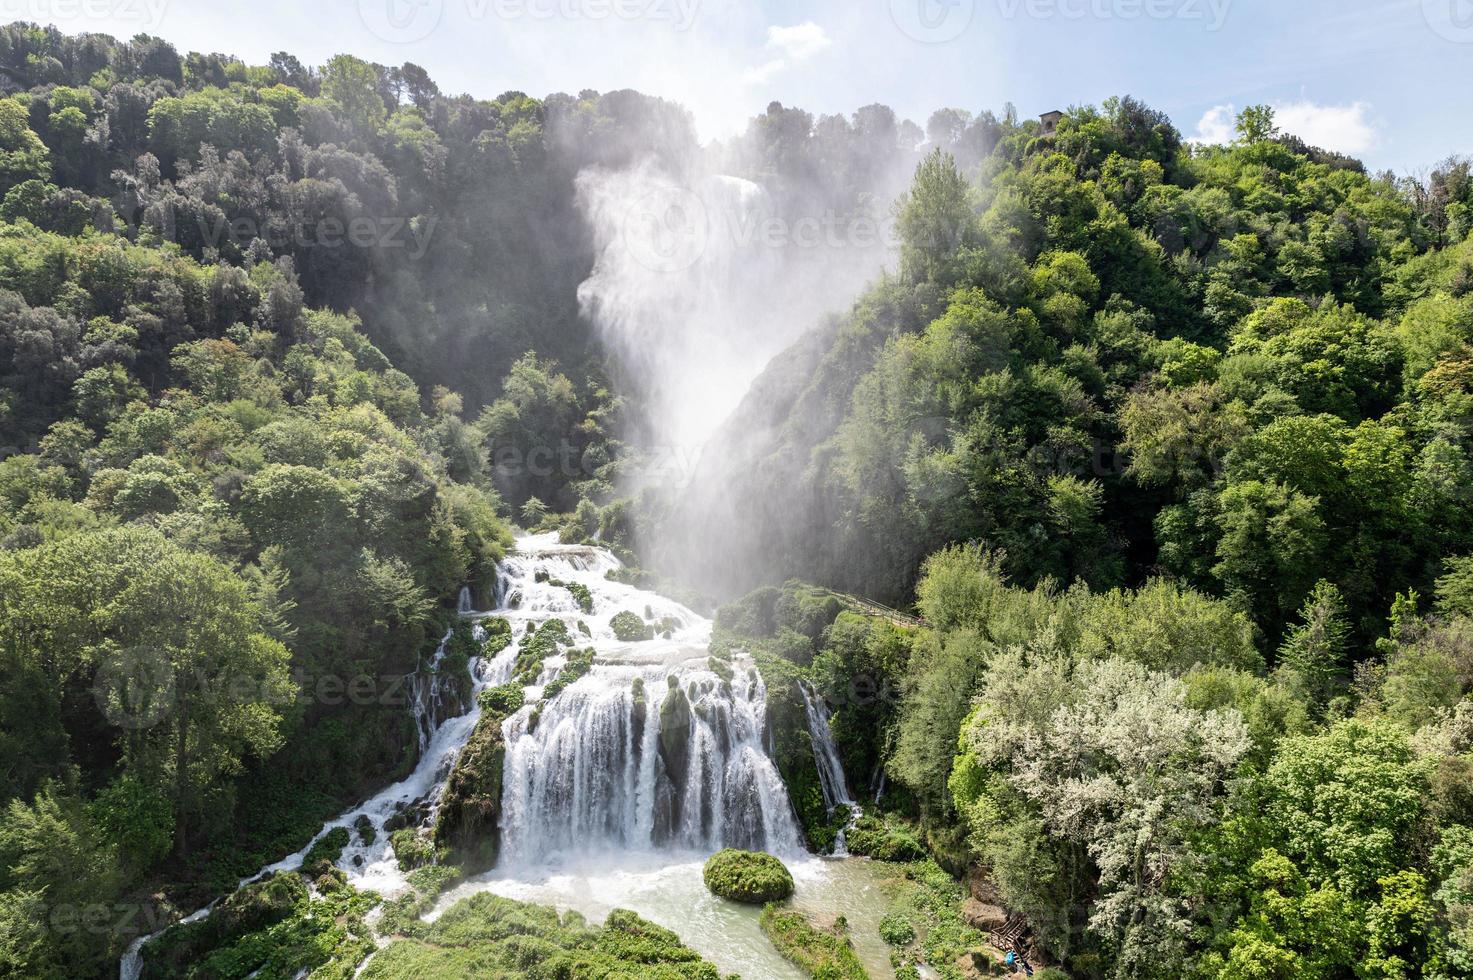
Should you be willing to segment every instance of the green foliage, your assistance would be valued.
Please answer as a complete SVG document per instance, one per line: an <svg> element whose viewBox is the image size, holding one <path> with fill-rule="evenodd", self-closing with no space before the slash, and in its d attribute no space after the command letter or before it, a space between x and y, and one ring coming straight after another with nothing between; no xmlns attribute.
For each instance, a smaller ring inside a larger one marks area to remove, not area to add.
<svg viewBox="0 0 1473 980"><path fill-rule="evenodd" d="M412 938L393 943L372 958L361 975L368 980L390 980L394 978L447 978L473 975L506 980L529 976L601 977L610 980L719 980L719 971L680 943L676 935L625 910L612 911L603 927L590 927L575 912L560 916L554 909L522 903L480 892L451 906L431 924L416 927Z"/></svg>
<svg viewBox="0 0 1473 980"><path fill-rule="evenodd" d="M626 610L615 614L610 621L610 625L618 639L622 642L636 642L653 640L654 630L635 613Z"/></svg>
<svg viewBox="0 0 1473 980"><path fill-rule="evenodd" d="M792 876L778 858L766 853L741 851L728 848L712 856L705 864L703 875L706 886L715 894L728 900L752 904L761 904L791 897L794 887Z"/></svg>
<svg viewBox="0 0 1473 980"><path fill-rule="evenodd" d="M759 918L759 924L763 932L784 957L795 964L809 976L823 980L865 980L868 976L842 929L819 929L800 912L784 909L774 904L766 904Z"/></svg>

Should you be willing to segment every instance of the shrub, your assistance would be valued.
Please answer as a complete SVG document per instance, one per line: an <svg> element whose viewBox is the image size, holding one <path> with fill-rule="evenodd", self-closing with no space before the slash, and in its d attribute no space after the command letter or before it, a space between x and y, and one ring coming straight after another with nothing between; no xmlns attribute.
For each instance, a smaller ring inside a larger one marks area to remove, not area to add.
<svg viewBox="0 0 1473 980"><path fill-rule="evenodd" d="M349 830L344 827L335 827L312 845L303 857L302 868L311 869L320 861L324 860L331 864L336 862L349 842Z"/></svg>
<svg viewBox="0 0 1473 980"><path fill-rule="evenodd" d="M891 911L884 916L879 925L879 933L882 939L889 945L896 947L905 947L914 941L916 935L913 925L906 916L898 911Z"/></svg>
<svg viewBox="0 0 1473 980"><path fill-rule="evenodd" d="M725 849L712 856L704 867L704 880L708 889L718 896L729 900L751 904L760 904L788 898L793 894L794 884L791 874L777 857L765 853Z"/></svg>
<svg viewBox="0 0 1473 980"><path fill-rule="evenodd" d="M404 828L393 833L390 837L390 843L401 870L408 871L434 862L436 856L434 846L431 839L421 836L415 828Z"/></svg>
<svg viewBox="0 0 1473 980"><path fill-rule="evenodd" d="M843 934L844 925L841 918L832 931L817 928L801 913L768 903L761 914L759 922L761 928L782 955L812 977L828 980L867 980L867 975L850 942Z"/></svg>
<svg viewBox="0 0 1473 980"><path fill-rule="evenodd" d="M653 629L646 624L637 614L629 611L623 611L612 617L610 624L617 638L622 642L639 642L653 639Z"/></svg>
<svg viewBox="0 0 1473 980"><path fill-rule="evenodd" d="M508 716L516 712L523 706L525 697L523 688L516 684L508 684L493 688L487 688L479 694L478 699L482 712L503 716Z"/></svg>

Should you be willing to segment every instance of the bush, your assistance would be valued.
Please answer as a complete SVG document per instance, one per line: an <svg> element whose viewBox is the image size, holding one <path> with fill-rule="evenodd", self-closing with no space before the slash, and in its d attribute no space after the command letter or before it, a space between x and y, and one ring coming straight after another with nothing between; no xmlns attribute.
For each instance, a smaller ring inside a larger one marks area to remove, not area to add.
<svg viewBox="0 0 1473 980"><path fill-rule="evenodd" d="M867 980L867 975L847 938L842 933L845 927L841 918L832 931L817 928L801 913L769 904L764 909L759 920L760 927L782 955L812 977L824 980Z"/></svg>
<svg viewBox="0 0 1473 980"><path fill-rule="evenodd" d="M335 863L341 856L343 850L349 843L349 830L344 827L335 827L312 845L303 858L302 867L309 870L320 861L325 860L330 863Z"/></svg>
<svg viewBox="0 0 1473 980"><path fill-rule="evenodd" d="M617 638L622 642L639 642L653 639L654 631L636 614L629 611L623 611L612 617L610 624Z"/></svg>
<svg viewBox="0 0 1473 980"><path fill-rule="evenodd" d="M906 916L898 911L891 911L884 916L879 925L879 933L882 939L889 945L896 947L904 947L913 942L916 936L915 930L912 924Z"/></svg>
<svg viewBox="0 0 1473 980"><path fill-rule="evenodd" d="M404 828L393 833L390 837L390 843L401 870L408 871L433 863L436 857L434 844L429 838L421 836L415 828Z"/></svg>
<svg viewBox="0 0 1473 980"><path fill-rule="evenodd" d="M523 688L516 684L508 684L493 688L487 688L479 694L478 699L482 712L508 717L523 707L525 696Z"/></svg>
<svg viewBox="0 0 1473 980"><path fill-rule="evenodd" d="M761 904L788 898L793 894L794 884L791 874L777 857L766 853L724 849L710 858L704 867L704 882L711 892L728 900L752 904Z"/></svg>
<svg viewBox="0 0 1473 980"><path fill-rule="evenodd" d="M873 817L865 816L846 832L846 844L851 854L870 857L875 860L902 863L924 860L927 855L924 845L912 834Z"/></svg>

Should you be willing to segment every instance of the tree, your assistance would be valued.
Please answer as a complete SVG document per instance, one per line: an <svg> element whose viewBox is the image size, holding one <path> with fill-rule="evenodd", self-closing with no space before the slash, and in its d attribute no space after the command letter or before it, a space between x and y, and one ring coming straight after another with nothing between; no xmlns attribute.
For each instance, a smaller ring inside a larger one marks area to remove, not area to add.
<svg viewBox="0 0 1473 980"><path fill-rule="evenodd" d="M1236 129L1240 143L1253 144L1270 140L1277 136L1279 131L1275 123L1275 110L1269 105L1255 105L1244 108L1239 114L1236 121Z"/></svg>
<svg viewBox="0 0 1473 980"><path fill-rule="evenodd" d="M901 266L903 274L912 281L946 280L958 249L971 240L975 218L969 203L967 183L957 170L954 159L937 148L919 165L911 189L896 204L897 229L901 239Z"/></svg>
<svg viewBox="0 0 1473 980"><path fill-rule="evenodd" d="M349 55L339 55L330 59L324 68L321 88L322 96L334 105L346 123L361 137L371 137L382 127L387 117L387 108L378 90L378 74L372 65Z"/></svg>
<svg viewBox="0 0 1473 980"><path fill-rule="evenodd" d="M15 98L0 99L0 196L27 180L47 180L51 174L49 149L29 126L29 116L24 106Z"/></svg>
<svg viewBox="0 0 1473 980"><path fill-rule="evenodd" d="M221 777L237 773L245 756L267 757L279 744L280 715L295 699L285 647L262 632L262 615L239 578L213 558L185 551L144 528L81 533L30 551L0 555L0 650L21 669L41 667L55 685L48 697L60 714L63 688L70 678L85 679L104 718L114 729L125 772L171 801L176 852L187 850L188 829Z"/></svg>
<svg viewBox="0 0 1473 980"><path fill-rule="evenodd" d="M1191 904L1171 884L1191 859L1191 836L1219 821L1226 806L1221 786L1251 745L1241 716L1233 709L1200 711L1187 706L1188 689L1181 681L1122 659L1087 661L1070 668L1064 659L1040 656L1025 663L1012 654L996 664L963 737L964 750L982 767L997 772L1010 790L1028 802L1046 836L1080 845L1097 868L1096 897L1089 912L1089 928L1113 950L1116 977L1166 976L1184 959ZM986 818L989 808L974 799L959 800L974 821Z"/></svg>
<svg viewBox="0 0 1473 980"><path fill-rule="evenodd" d="M1347 620L1345 604L1338 587L1322 579L1310 592L1299 614L1300 623L1289 631L1279 651L1279 666L1296 673L1307 690L1311 704L1323 709L1346 667L1346 658L1349 648L1350 625Z"/></svg>

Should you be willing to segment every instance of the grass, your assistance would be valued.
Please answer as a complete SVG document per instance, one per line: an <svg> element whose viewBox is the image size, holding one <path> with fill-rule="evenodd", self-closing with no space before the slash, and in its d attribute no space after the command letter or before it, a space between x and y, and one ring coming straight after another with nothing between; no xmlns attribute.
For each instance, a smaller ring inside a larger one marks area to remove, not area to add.
<svg viewBox="0 0 1473 980"><path fill-rule="evenodd" d="M762 931L784 957L816 980L867 980L868 976L841 927L831 930L819 929L800 912L769 903L764 908L758 921Z"/></svg>
<svg viewBox="0 0 1473 980"><path fill-rule="evenodd" d="M473 976L495 980L531 978L566 978L570 980L721 980L718 970L680 942L675 934L622 909L611 912L604 926L591 926L575 911L559 915L555 909L518 902L482 892L456 903L431 924L420 924L413 937L394 942L372 958L361 973L363 980L435 980Z"/></svg>

